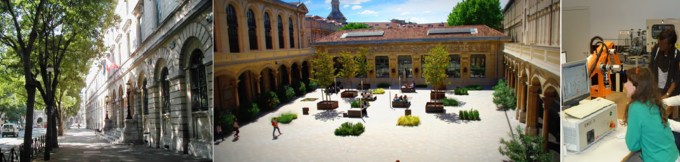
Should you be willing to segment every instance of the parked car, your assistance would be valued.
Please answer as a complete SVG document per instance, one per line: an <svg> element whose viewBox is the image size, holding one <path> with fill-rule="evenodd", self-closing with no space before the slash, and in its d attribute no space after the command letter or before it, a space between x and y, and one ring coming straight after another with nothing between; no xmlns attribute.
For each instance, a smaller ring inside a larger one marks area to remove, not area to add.
<svg viewBox="0 0 680 162"><path fill-rule="evenodd" d="M18 137L19 131L17 125L9 123L2 125L2 137L5 137L7 135L13 135L13 137Z"/></svg>

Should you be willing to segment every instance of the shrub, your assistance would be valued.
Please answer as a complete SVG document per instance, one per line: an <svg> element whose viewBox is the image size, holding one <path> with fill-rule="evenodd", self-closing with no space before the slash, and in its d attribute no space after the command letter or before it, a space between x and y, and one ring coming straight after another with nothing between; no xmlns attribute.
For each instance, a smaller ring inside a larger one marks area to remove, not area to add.
<svg viewBox="0 0 680 162"><path fill-rule="evenodd" d="M523 130L519 125L516 128L517 135L513 135L512 133L507 133L511 140L506 140L502 138L500 142L504 145L499 147L499 152L503 155L509 157L513 161L525 161L546 162L553 161L553 154L551 151L545 152L543 151L543 147L542 143L547 139L542 138L539 136L522 134Z"/></svg>
<svg viewBox="0 0 680 162"><path fill-rule="evenodd" d="M419 88L427 88L427 85L425 84L416 84L416 87Z"/></svg>
<svg viewBox="0 0 680 162"><path fill-rule="evenodd" d="M295 96L295 92L293 88L287 85L285 86L284 87L286 96L288 100L290 100L294 98Z"/></svg>
<svg viewBox="0 0 680 162"><path fill-rule="evenodd" d="M316 90L317 88L317 83L313 81L309 81L309 84L307 86L307 91L311 92L312 91Z"/></svg>
<svg viewBox="0 0 680 162"><path fill-rule="evenodd" d="M476 120L480 120L479 114L478 110L474 110L474 116Z"/></svg>
<svg viewBox="0 0 680 162"><path fill-rule="evenodd" d="M359 135L365 131L365 127L360 123L355 124L348 122L344 122L346 123L341 124L341 126L334 131L335 135Z"/></svg>
<svg viewBox="0 0 680 162"><path fill-rule="evenodd" d="M363 103L365 100L358 99L360 100L355 100L351 102L351 107L354 108L359 108L362 102ZM367 103L367 106L369 106L371 105Z"/></svg>
<svg viewBox="0 0 680 162"><path fill-rule="evenodd" d="M267 98L266 105L263 105L266 107L270 109L272 109L279 105L281 103L276 93L272 91L271 90L268 94L270 95L264 98Z"/></svg>
<svg viewBox="0 0 680 162"><path fill-rule="evenodd" d="M420 120L418 116L413 116L409 115L407 116L401 116L398 120L398 121L397 125L406 126L415 126L419 125Z"/></svg>
<svg viewBox="0 0 680 162"><path fill-rule="evenodd" d="M467 110L463 110L463 112L461 116L463 120L467 120L468 118L468 114Z"/></svg>
<svg viewBox="0 0 680 162"><path fill-rule="evenodd" d="M250 112L251 117L253 117L257 116L257 115L259 112L260 111L257 104L253 103L252 102L252 107L249 109L248 110L249 114Z"/></svg>
<svg viewBox="0 0 680 162"><path fill-rule="evenodd" d="M385 92L386 91L382 88L377 88L379 89L373 89L371 93L376 94L384 94Z"/></svg>
<svg viewBox="0 0 680 162"><path fill-rule="evenodd" d="M482 86L478 85L469 85L465 87L469 90L482 90L483 89Z"/></svg>
<svg viewBox="0 0 680 162"><path fill-rule="evenodd" d="M307 91L306 92L306 87L305 83L301 81L299 84L300 84L300 85L297 90L296 93L296 95L300 96L304 95Z"/></svg>
<svg viewBox="0 0 680 162"><path fill-rule="evenodd" d="M463 110L459 110L459 118L462 119L463 119Z"/></svg>
<svg viewBox="0 0 680 162"><path fill-rule="evenodd" d="M284 87L285 86L279 86L277 90L276 89L276 94L278 97L281 103L285 103L288 102L289 98L287 98L286 91Z"/></svg>
<svg viewBox="0 0 680 162"><path fill-rule="evenodd" d="M454 89L454 93L457 95L468 95L468 90L467 88L463 88L457 87L458 88Z"/></svg>
<svg viewBox="0 0 680 162"><path fill-rule="evenodd" d="M291 113L283 113L285 114L281 114L277 119L278 122L281 123L290 123L292 120L297 118L297 114ZM274 119L274 117L272 117L270 121L273 121Z"/></svg>
<svg viewBox="0 0 680 162"><path fill-rule="evenodd" d="M517 106L517 96L514 91L514 89L510 88L505 81L501 79L497 85L493 87L494 90L493 97L494 95L493 102L497 107L499 109L504 110L515 109Z"/></svg>
<svg viewBox="0 0 680 162"><path fill-rule="evenodd" d="M377 84L377 87L380 88L389 88L390 86L390 84L388 83L381 83Z"/></svg>
<svg viewBox="0 0 680 162"><path fill-rule="evenodd" d="M445 98L441 100L442 104L443 102L445 106L458 106L459 104L459 102L455 99L454 99Z"/></svg>

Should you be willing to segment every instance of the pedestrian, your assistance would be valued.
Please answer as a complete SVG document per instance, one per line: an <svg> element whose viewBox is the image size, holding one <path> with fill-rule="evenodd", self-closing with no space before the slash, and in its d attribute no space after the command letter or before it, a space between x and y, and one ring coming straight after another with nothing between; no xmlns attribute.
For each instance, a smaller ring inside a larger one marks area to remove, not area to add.
<svg viewBox="0 0 680 162"><path fill-rule="evenodd" d="M222 139L223 142L224 140L224 136L220 125L222 124L220 123L219 122L216 126L216 133L217 137Z"/></svg>
<svg viewBox="0 0 680 162"><path fill-rule="evenodd" d="M237 135L240 133L239 128L241 127L239 127L237 122L237 118L234 118L233 127L236 132L234 136L235 138L239 138L241 136Z"/></svg>
<svg viewBox="0 0 680 162"><path fill-rule="evenodd" d="M276 116L272 122L272 126L274 127L273 132L273 136L276 137L275 133L278 129L279 135L282 135L278 126L278 122Z"/></svg>

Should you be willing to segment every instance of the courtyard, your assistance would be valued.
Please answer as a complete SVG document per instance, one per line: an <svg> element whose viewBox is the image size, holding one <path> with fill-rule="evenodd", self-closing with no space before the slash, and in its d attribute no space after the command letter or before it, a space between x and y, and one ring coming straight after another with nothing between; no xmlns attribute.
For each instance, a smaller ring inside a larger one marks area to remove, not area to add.
<svg viewBox="0 0 680 162"><path fill-rule="evenodd" d="M351 99L341 98L339 93L331 95L331 100L339 101L339 107L333 110L316 110L316 103L322 99L321 89L308 93L304 97L299 97L273 111L261 114L251 123L240 123L240 138L234 138L232 133L225 134L224 143L219 140L215 145L215 159L221 161L381 161L502 161L511 159L500 154L498 150L501 145L500 138L507 138L510 131L505 113L497 109L492 101L493 91L490 86L484 86L484 90L475 91L470 90L468 95L454 95L453 90L457 85L449 85L446 96L464 102L459 106L445 106L446 113L425 113L425 105L430 99L430 88L417 88L416 93L401 93L399 89L385 89L385 94L376 94L377 100L370 103L365 118L352 118L342 117L350 108ZM391 100L395 94L408 96L411 102L412 116L420 116L420 125L413 127L397 126L397 119L404 114L405 108L390 108ZM337 136L332 132L344 122L361 122L365 127L365 132L358 136ZM299 117L288 124L279 123L282 134L276 138L272 137L271 118L290 111ZM481 120L476 121L458 120L458 110L479 110ZM525 126L515 119L515 111L511 110L506 113L513 128L519 125ZM309 115L302 115L302 107L310 107ZM319 98L315 101L301 101L306 98Z"/></svg>

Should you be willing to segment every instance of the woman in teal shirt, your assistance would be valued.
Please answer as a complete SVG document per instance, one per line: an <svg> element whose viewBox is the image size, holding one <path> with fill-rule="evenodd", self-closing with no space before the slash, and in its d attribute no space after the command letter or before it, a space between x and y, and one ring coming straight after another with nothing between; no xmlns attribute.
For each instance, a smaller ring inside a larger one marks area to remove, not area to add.
<svg viewBox="0 0 680 162"><path fill-rule="evenodd" d="M660 95L655 87L657 83L650 70L645 67L639 67L627 71L628 82L623 85L626 89L626 95L631 98L631 102L627 108L623 120L623 125L628 125L626 137L626 142L627 146L630 151L642 151L641 157L643 161L647 162L651 161L668 162L677 160L679 153L676 147L674 137L668 124L668 116L666 110L663 105Z"/></svg>

